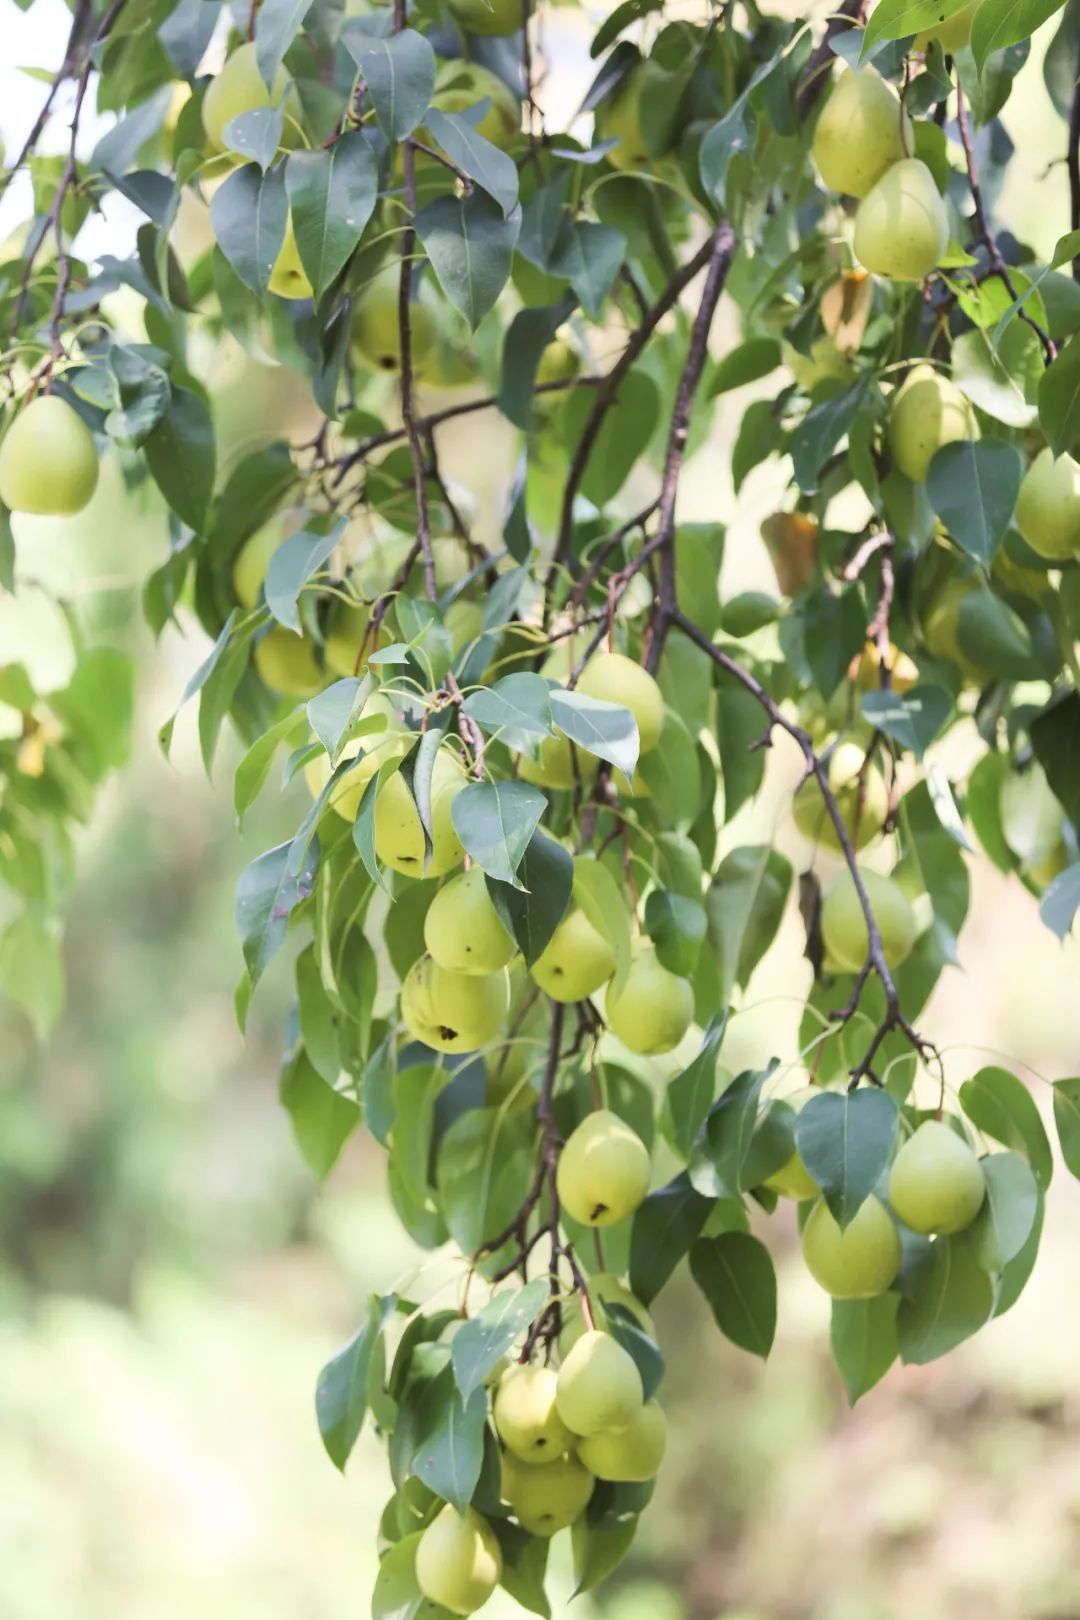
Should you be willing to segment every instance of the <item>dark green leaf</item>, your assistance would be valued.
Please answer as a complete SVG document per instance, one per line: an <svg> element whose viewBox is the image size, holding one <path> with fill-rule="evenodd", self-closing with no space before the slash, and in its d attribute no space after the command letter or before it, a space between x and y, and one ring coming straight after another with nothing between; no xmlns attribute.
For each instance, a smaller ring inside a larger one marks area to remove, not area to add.
<svg viewBox="0 0 1080 1620"><path fill-rule="evenodd" d="M1038 1215L1041 1196L1039 1186L1026 1160L1013 1153L988 1154L981 1162L986 1182L986 1198L971 1230L980 1265L987 1271L999 1272L1022 1251L1032 1232Z"/></svg>
<svg viewBox="0 0 1080 1620"><path fill-rule="evenodd" d="M267 86L272 88L275 76L289 47L299 32L312 5L312 0L262 0L255 17L254 34L256 59L260 74Z"/></svg>
<svg viewBox="0 0 1080 1620"><path fill-rule="evenodd" d="M311 1172L321 1180L333 1167L346 1140L361 1120L357 1103L335 1090L318 1072L304 1048L300 1047L283 1069L279 1095L282 1104L290 1118L296 1142Z"/></svg>
<svg viewBox="0 0 1080 1620"><path fill-rule="evenodd" d="M420 210L415 227L438 279L449 300L474 329L494 305L509 276L513 250L521 225L520 207L505 217L497 204L483 192L474 192L470 197L441 197Z"/></svg>
<svg viewBox="0 0 1080 1620"><path fill-rule="evenodd" d="M985 1326L994 1310L994 1287L991 1277L981 1268L970 1234L962 1233L956 1236L937 1238L931 1246L929 1261L912 1292L901 1300L897 1315L897 1332L900 1355L905 1364L923 1365L944 1355Z"/></svg>
<svg viewBox="0 0 1080 1620"><path fill-rule="evenodd" d="M664 1187L648 1195L633 1218L629 1274L631 1290L647 1306L657 1296L702 1229L713 1205L713 1200L697 1193L685 1171Z"/></svg>
<svg viewBox="0 0 1080 1620"><path fill-rule="evenodd" d="M921 760L928 746L942 730L952 711L953 699L944 688L922 683L903 695L891 689L865 692L861 701L862 714L875 726L897 741L903 749Z"/></svg>
<svg viewBox="0 0 1080 1620"><path fill-rule="evenodd" d="M637 724L630 710L621 705L593 698L582 692L554 687L549 692L550 713L554 722L573 743L613 765L624 774L628 782L632 779L639 755L639 738Z"/></svg>
<svg viewBox="0 0 1080 1620"><path fill-rule="evenodd" d="M1028 38L1047 20L1063 7L1065 0L982 0L976 11L971 33L971 49L978 70L981 74L991 54Z"/></svg>
<svg viewBox="0 0 1080 1620"><path fill-rule="evenodd" d="M291 153L285 170L292 224L301 261L318 298L340 272L359 241L373 211L378 189L378 165L375 151L362 131L348 131L329 148Z"/></svg>
<svg viewBox="0 0 1080 1620"><path fill-rule="evenodd" d="M263 174L253 162L234 171L214 194L211 204L211 224L222 251L241 281L254 292L261 295L267 291L270 276L284 240L289 211L284 171L279 167Z"/></svg>
<svg viewBox="0 0 1080 1620"><path fill-rule="evenodd" d="M468 119L458 114L442 112L433 107L426 115L426 125L434 139L456 165L487 192L499 206L504 216L509 216L517 205L519 188L517 167L512 158L480 134Z"/></svg>
<svg viewBox="0 0 1080 1620"><path fill-rule="evenodd" d="M833 1300L831 1321L831 1343L834 1357L843 1378L849 1401L853 1405L878 1382L896 1359L898 1348L896 1320L900 1297L893 1292L865 1300Z"/></svg>
<svg viewBox="0 0 1080 1620"><path fill-rule="evenodd" d="M644 918L646 931L656 947L657 955L662 965L675 974L689 978L694 972L707 929L706 913L700 902L665 889L653 889L647 897Z"/></svg>
<svg viewBox="0 0 1080 1620"><path fill-rule="evenodd" d="M413 132L424 117L434 92L436 69L435 53L425 37L409 27L383 39L363 30L368 17L348 23L342 31L342 40L363 74L381 127L388 141L397 142Z"/></svg>
<svg viewBox="0 0 1080 1620"><path fill-rule="evenodd" d="M885 1091L863 1088L852 1093L824 1093L811 1099L800 1112L796 1124L796 1147L808 1171L822 1189L834 1217L843 1229L851 1222L891 1161L899 1117L895 1102Z"/></svg>
<svg viewBox="0 0 1080 1620"><path fill-rule="evenodd" d="M1016 447L992 440L964 440L943 446L932 458L927 479L927 492L934 511L958 545L988 569L1007 530L1015 507L1024 465Z"/></svg>
<svg viewBox="0 0 1080 1620"><path fill-rule="evenodd" d="M298 603L299 596L312 577L318 573L333 551L344 529L346 520L342 517L328 533L320 535L302 531L290 536L272 554L266 572L264 587L267 606L279 623L298 634L302 634Z"/></svg>
<svg viewBox="0 0 1080 1620"><path fill-rule="evenodd" d="M523 886L516 874L537 825L546 808L546 800L539 790L523 782L471 783L455 796L452 807L453 826L465 850L488 875L519 888Z"/></svg>
<svg viewBox="0 0 1080 1620"><path fill-rule="evenodd" d="M481 1312L463 1325L453 1339L451 1353L455 1381L463 1401L468 1402L518 1338L532 1323L550 1296L547 1279L540 1277L522 1288L502 1289Z"/></svg>
<svg viewBox="0 0 1080 1620"><path fill-rule="evenodd" d="M965 1113L979 1129L1025 1156L1044 1190L1049 1186L1053 1171L1051 1151L1037 1106L1026 1087L1013 1075L1000 1067L986 1066L960 1087L959 1100Z"/></svg>
<svg viewBox="0 0 1080 1620"><path fill-rule="evenodd" d="M527 965L531 966L541 955L565 914L571 898L574 871L572 857L562 845L548 838L539 827L533 833L517 872L521 887L488 877L487 885L496 908L521 951Z"/></svg>
<svg viewBox="0 0 1080 1620"><path fill-rule="evenodd" d="M717 957L722 995L726 1001L735 985L744 986L777 933L790 888L792 869L785 856L767 846L742 846L730 851L721 863L705 900L709 919L709 939Z"/></svg>
<svg viewBox="0 0 1080 1620"><path fill-rule="evenodd" d="M1080 1079L1070 1078L1055 1082L1053 1087L1054 1101L1054 1116L1064 1161L1071 1174L1080 1180Z"/></svg>
<svg viewBox="0 0 1080 1620"><path fill-rule="evenodd" d="M394 1308L394 1295L373 1299L362 1327L320 1371L316 1391L316 1413L321 1436L328 1454L338 1470L343 1470L361 1429L367 1408L366 1389L372 1350Z"/></svg>
<svg viewBox="0 0 1080 1620"><path fill-rule="evenodd" d="M313 839L300 873L291 876L288 863L293 840L288 840L256 858L242 873L237 885L235 905L235 918L251 983L255 985L269 961L283 943L287 931L289 915L312 891L318 863L318 843Z"/></svg>
<svg viewBox="0 0 1080 1620"><path fill-rule="evenodd" d="M170 507L192 528L200 529L205 521L214 485L216 459L213 422L202 397L187 389L174 387L168 409L145 441L143 448L151 474Z"/></svg>
<svg viewBox="0 0 1080 1620"><path fill-rule="evenodd" d="M734 1231L695 1241L690 1251L690 1269L695 1281L707 1300L719 1328L736 1345L764 1358L769 1354L775 1333L777 1308L776 1276L769 1252L758 1239L749 1234Z"/></svg>
<svg viewBox="0 0 1080 1620"><path fill-rule="evenodd" d="M598 506L604 506L619 492L652 436L660 410L660 396L655 382L646 372L630 371L620 384L616 403L607 411L590 453L581 485L583 493ZM568 443L579 439L595 403L592 389L574 390L566 406L565 417Z"/></svg>
<svg viewBox="0 0 1080 1620"><path fill-rule="evenodd" d="M468 1400L464 1400L456 1387L451 1386L440 1424L420 1446L413 1461L413 1471L431 1490L463 1512L469 1504L480 1476L487 1414L486 1390L476 1387Z"/></svg>
<svg viewBox="0 0 1080 1620"><path fill-rule="evenodd" d="M708 392L714 396L759 380L777 368L781 362L780 345L775 338L752 338L725 354L713 371Z"/></svg>
<svg viewBox="0 0 1080 1620"><path fill-rule="evenodd" d="M812 408L793 433L790 447L797 481L801 489L807 492L817 490L822 467L866 405L869 385L863 377L851 387L835 394Z"/></svg>

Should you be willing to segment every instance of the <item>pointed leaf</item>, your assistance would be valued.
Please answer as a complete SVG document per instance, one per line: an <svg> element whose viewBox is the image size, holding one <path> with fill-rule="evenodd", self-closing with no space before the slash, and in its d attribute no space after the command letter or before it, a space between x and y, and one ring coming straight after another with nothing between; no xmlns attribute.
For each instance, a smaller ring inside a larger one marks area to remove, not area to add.
<svg viewBox="0 0 1080 1620"><path fill-rule="evenodd" d="M796 1126L796 1146L808 1172L822 1189L834 1218L843 1229L851 1222L891 1161L899 1119L898 1108L890 1095L878 1089L864 1089L849 1093L824 1092L810 1100L799 1114Z"/></svg>
<svg viewBox="0 0 1080 1620"><path fill-rule="evenodd" d="M777 1309L776 1275L769 1252L758 1239L749 1234L733 1231L709 1238L699 1238L690 1249L690 1271L705 1297L722 1332L736 1345L764 1358L769 1354L775 1334Z"/></svg>
<svg viewBox="0 0 1080 1620"><path fill-rule="evenodd" d="M513 251L521 226L521 208L515 207L507 217L493 200L479 190L468 197L438 199L419 211L415 227L438 279L451 304L462 314L473 330L494 305L509 277Z"/></svg>

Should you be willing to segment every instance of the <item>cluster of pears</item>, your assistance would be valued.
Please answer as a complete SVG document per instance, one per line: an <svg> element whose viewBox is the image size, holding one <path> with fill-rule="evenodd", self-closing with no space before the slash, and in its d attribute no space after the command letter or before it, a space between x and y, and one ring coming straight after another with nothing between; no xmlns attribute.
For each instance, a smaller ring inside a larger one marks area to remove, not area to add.
<svg viewBox="0 0 1080 1620"><path fill-rule="evenodd" d="M565 1307L558 1342L558 1367L520 1360L503 1369L494 1386L491 1415L501 1450L501 1498L523 1531L545 1540L571 1525L584 1514L598 1480L643 1483L656 1477L666 1448L666 1422L656 1399L647 1400L635 1360L605 1328L587 1325L580 1294L573 1294ZM501 1577L502 1561L498 1540L490 1523L472 1507L463 1514L447 1504L423 1533L416 1548L416 1578L423 1596L457 1614L472 1614L488 1599ZM588 1297L592 1309L612 1304L630 1313L650 1335L653 1327L647 1311L618 1277L602 1272L589 1280Z"/></svg>
<svg viewBox="0 0 1080 1620"><path fill-rule="evenodd" d="M818 120L813 139L813 154L824 183L831 189L859 199L854 228L854 249L857 259L869 271L892 280L921 280L941 261L950 238L947 211L930 168L911 152L917 149L916 133L895 89L871 67L844 69Z"/></svg>
<svg viewBox="0 0 1080 1620"><path fill-rule="evenodd" d="M62 516L73 515L84 509L96 490L99 472L98 456L90 430L72 406L56 394L39 394L22 407L9 425L0 444L0 502L12 512Z"/></svg>

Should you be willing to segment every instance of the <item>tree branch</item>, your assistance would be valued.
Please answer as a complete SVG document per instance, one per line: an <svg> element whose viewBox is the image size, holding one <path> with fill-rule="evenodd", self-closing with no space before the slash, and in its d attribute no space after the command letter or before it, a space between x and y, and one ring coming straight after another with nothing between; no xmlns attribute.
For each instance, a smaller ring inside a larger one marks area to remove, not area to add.
<svg viewBox="0 0 1080 1620"><path fill-rule="evenodd" d="M830 17L824 35L811 56L796 98L798 116L804 120L810 115L824 91L833 59L832 42L838 33L844 32L860 22L867 0L842 0L841 4Z"/></svg>

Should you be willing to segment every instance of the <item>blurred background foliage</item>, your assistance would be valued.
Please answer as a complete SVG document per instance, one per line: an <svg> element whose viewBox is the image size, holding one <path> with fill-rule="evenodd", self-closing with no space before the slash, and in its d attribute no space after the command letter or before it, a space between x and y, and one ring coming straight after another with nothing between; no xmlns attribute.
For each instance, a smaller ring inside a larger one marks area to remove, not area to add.
<svg viewBox="0 0 1080 1620"><path fill-rule="evenodd" d="M316 1188L298 1155L275 1092L289 964L276 962L242 1042L229 995L240 965L231 916L233 881L245 862L295 824L296 810L264 798L238 839L230 817L228 757L205 782L188 718L167 764L154 736L205 649L169 629L156 649L139 625L134 582L165 553L164 521L148 493L126 494L113 460L90 509L61 527L28 519L33 562L18 599L0 598L0 663L25 659L43 685L61 685L70 667L70 630L33 583L60 588L76 625L96 641L132 651L140 673L131 766L109 782L81 842L66 944L67 1009L44 1052L20 1013L0 1009L0 1609L5 1620L325 1620L368 1610L384 1476L375 1440L361 1439L344 1482L325 1460L311 1401L317 1368L355 1326L367 1293L408 1277L415 1258L385 1199L382 1153L361 1138L350 1143L328 1186ZM827 1355L828 1303L798 1265L792 1212L777 1344L766 1367L743 1357L705 1324L706 1307L684 1279L659 1302L673 1453L629 1561L604 1591L573 1606L581 1620L1066 1620L1080 1615L1080 1410L1073 1367L1080 1311L1080 1185L1058 1176L1035 1279L1014 1310L940 1364L894 1371L852 1415ZM1020 1060L1045 1113L1044 1076L1076 1073L1080 1048L1079 946L1058 946L1020 885L981 865L960 949L966 971L944 975L924 1022L945 1050L953 1088L983 1061ZM740 390L717 416L715 442L686 471L684 517L729 520L723 593L775 586L757 525L776 503L776 472L758 468L734 503L727 480L727 444L752 391ZM1063 213L1064 173L1045 164L1052 119L1036 53L1005 116L1019 148L1003 210L1045 252ZM730 1068L795 1051L798 1008L809 973L794 915L754 977L724 1051ZM299 438L308 423L287 374L252 364L225 343L215 358L218 436L234 455L273 422ZM731 828L734 840L765 827L797 861L809 857L788 814L795 765L777 752L759 802ZM446 462L483 495L499 466L490 433L465 426L445 443ZM548 94L569 105L581 88L558 68L575 57L590 25L571 10L557 13ZM55 52L23 24L1 83L14 88L14 60L50 62ZM522 1612L499 1592L492 1620ZM555 1612L567 1610L566 1569Z"/></svg>

